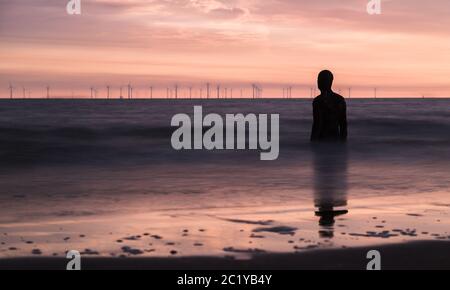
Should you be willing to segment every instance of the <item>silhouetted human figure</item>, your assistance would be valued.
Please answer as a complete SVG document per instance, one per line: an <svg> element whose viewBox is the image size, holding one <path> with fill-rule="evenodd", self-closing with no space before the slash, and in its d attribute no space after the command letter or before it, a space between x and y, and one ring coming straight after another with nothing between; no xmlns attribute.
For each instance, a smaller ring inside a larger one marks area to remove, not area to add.
<svg viewBox="0 0 450 290"><path fill-rule="evenodd" d="M346 106L345 99L332 91L333 75L330 71L324 70L318 74L318 87L322 93L313 100L313 124L311 136L311 141L345 141L347 138L347 129Z"/></svg>
<svg viewBox="0 0 450 290"><path fill-rule="evenodd" d="M319 236L331 239L334 235L334 229L335 217L349 213L346 209L347 201L347 151L345 143L321 143L315 145L312 150L314 161L313 165L314 171L314 203L316 208L315 215L319 217Z"/></svg>

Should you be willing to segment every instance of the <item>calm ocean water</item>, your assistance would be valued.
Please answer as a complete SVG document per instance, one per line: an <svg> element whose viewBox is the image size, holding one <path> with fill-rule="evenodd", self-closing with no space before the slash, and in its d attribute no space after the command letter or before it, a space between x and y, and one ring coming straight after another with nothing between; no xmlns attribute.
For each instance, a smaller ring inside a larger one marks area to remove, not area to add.
<svg viewBox="0 0 450 290"><path fill-rule="evenodd" d="M302 205L309 209L345 208L355 200L370 198L395 196L410 200L415 195L427 195L430 201L450 204L450 99L350 99L348 103L349 141L345 147L328 146L322 147L312 146L309 141L312 108L310 100L126 100L0 100L0 228L12 230L18 224L43 221L72 221L78 218L91 218L114 214L190 211L200 209L255 208ZM280 114L280 155L277 161L259 161L259 151L173 151L170 142L171 133L170 120L174 114L185 113L193 115L193 105L202 105L204 113L253 113ZM24 231L38 231L31 226Z"/></svg>
<svg viewBox="0 0 450 290"><path fill-rule="evenodd" d="M228 184L268 188L281 186L306 188L314 186L314 166L317 162L330 163L325 154L318 154L309 142L311 123L311 100L213 100L209 101L187 100L135 100L131 101L79 100L0 100L0 113L1 199L7 198L12 195L71 194L76 195L105 193L102 188L85 188L77 181L77 177L101 181L105 178L124 184L140 176L134 172L147 172L140 178L145 179L144 188L133 186L125 190L117 188L106 190L108 195L147 191L172 184L177 192L189 191L188 186L193 180L184 180L187 174L195 174L195 182L208 185L193 192L202 192L210 185ZM348 101L349 141L345 149L345 164L348 181L354 188L369 189L377 188L378 194L391 194L414 191L448 189L450 178L450 100L414 99L401 100L373 99L352 99ZM174 151L169 141L174 129L169 126L173 114L184 113L193 115L193 105L202 105L206 113L275 113L280 114L280 155L277 161L264 162L259 160L259 153L255 151ZM158 173L164 174L163 179L159 178ZM171 190L162 190L170 195Z"/></svg>

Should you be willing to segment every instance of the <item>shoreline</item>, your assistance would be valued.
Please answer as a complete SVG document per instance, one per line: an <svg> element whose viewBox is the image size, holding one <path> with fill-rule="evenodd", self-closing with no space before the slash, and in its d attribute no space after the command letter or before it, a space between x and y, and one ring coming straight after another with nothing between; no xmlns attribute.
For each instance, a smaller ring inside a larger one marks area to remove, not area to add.
<svg viewBox="0 0 450 290"><path fill-rule="evenodd" d="M224 257L217 257L141 258L137 257L127 258L90 257L81 259L81 270L88 270L366 270L366 266L369 261L366 257L367 252L371 250L378 250L381 255L381 270L450 270L450 241L418 241L413 242L367 247L332 249L321 249L289 254L257 254L248 260L241 260ZM64 258L38 257L23 257L21 258L12 258L0 259L0 270L65 270L65 265L69 260Z"/></svg>

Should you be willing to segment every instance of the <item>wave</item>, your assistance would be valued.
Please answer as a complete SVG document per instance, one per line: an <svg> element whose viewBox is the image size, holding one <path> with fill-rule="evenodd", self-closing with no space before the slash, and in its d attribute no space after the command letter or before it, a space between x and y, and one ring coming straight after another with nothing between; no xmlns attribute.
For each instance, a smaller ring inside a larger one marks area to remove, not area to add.
<svg viewBox="0 0 450 290"><path fill-rule="evenodd" d="M37 101L28 105L5 102L0 112L0 155L3 165L66 163L73 164L103 162L160 162L199 162L219 159L226 162L237 162L249 155L248 160L260 160L248 152L176 152L171 148L170 138L175 128L168 126L174 113L191 113L194 101L185 101L180 104L165 102L156 103L144 102L140 105L131 105L126 102L118 102L107 106L74 100L69 103L63 102L45 102L46 107ZM450 143L449 100L424 103L420 101L390 101L385 103L350 100L349 105L349 138L348 147L350 151L368 157L383 154L387 156L442 155L443 159L448 158ZM285 103L281 100L259 103L234 101L207 103L204 112L221 114L245 112L280 113L280 158L297 160L311 154L311 146L309 140L311 125L311 105L303 101Z"/></svg>
<svg viewBox="0 0 450 290"><path fill-rule="evenodd" d="M101 139L119 137L138 137L155 139L166 138L170 137L173 131L173 127L129 126L124 126L122 127L94 128L84 127L68 127L52 128L12 127L0 127L0 139L21 138L28 138L39 137L40 139L49 138L83 139Z"/></svg>

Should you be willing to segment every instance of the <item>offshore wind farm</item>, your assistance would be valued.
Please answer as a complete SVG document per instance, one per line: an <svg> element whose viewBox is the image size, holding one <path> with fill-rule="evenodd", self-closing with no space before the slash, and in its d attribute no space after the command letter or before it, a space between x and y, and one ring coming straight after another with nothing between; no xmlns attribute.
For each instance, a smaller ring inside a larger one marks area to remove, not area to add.
<svg viewBox="0 0 450 290"><path fill-rule="evenodd" d="M32 90L26 87L10 83L5 92L1 98L18 99L30 99L34 98L41 99L117 99L265 99L312 99L317 96L317 90L315 85L263 85L265 84L227 85L216 84L209 82L203 84L169 85L139 85L135 86L129 82L127 85L116 85L92 86L87 89L56 88L57 92L53 92L51 84L40 88L36 87ZM446 98L449 96L423 93L426 89L417 90L413 88L409 90L412 92L406 96L402 95L399 97L398 93L395 89L389 88L384 89L377 87L372 88L364 87L340 87L337 92L345 98Z"/></svg>

